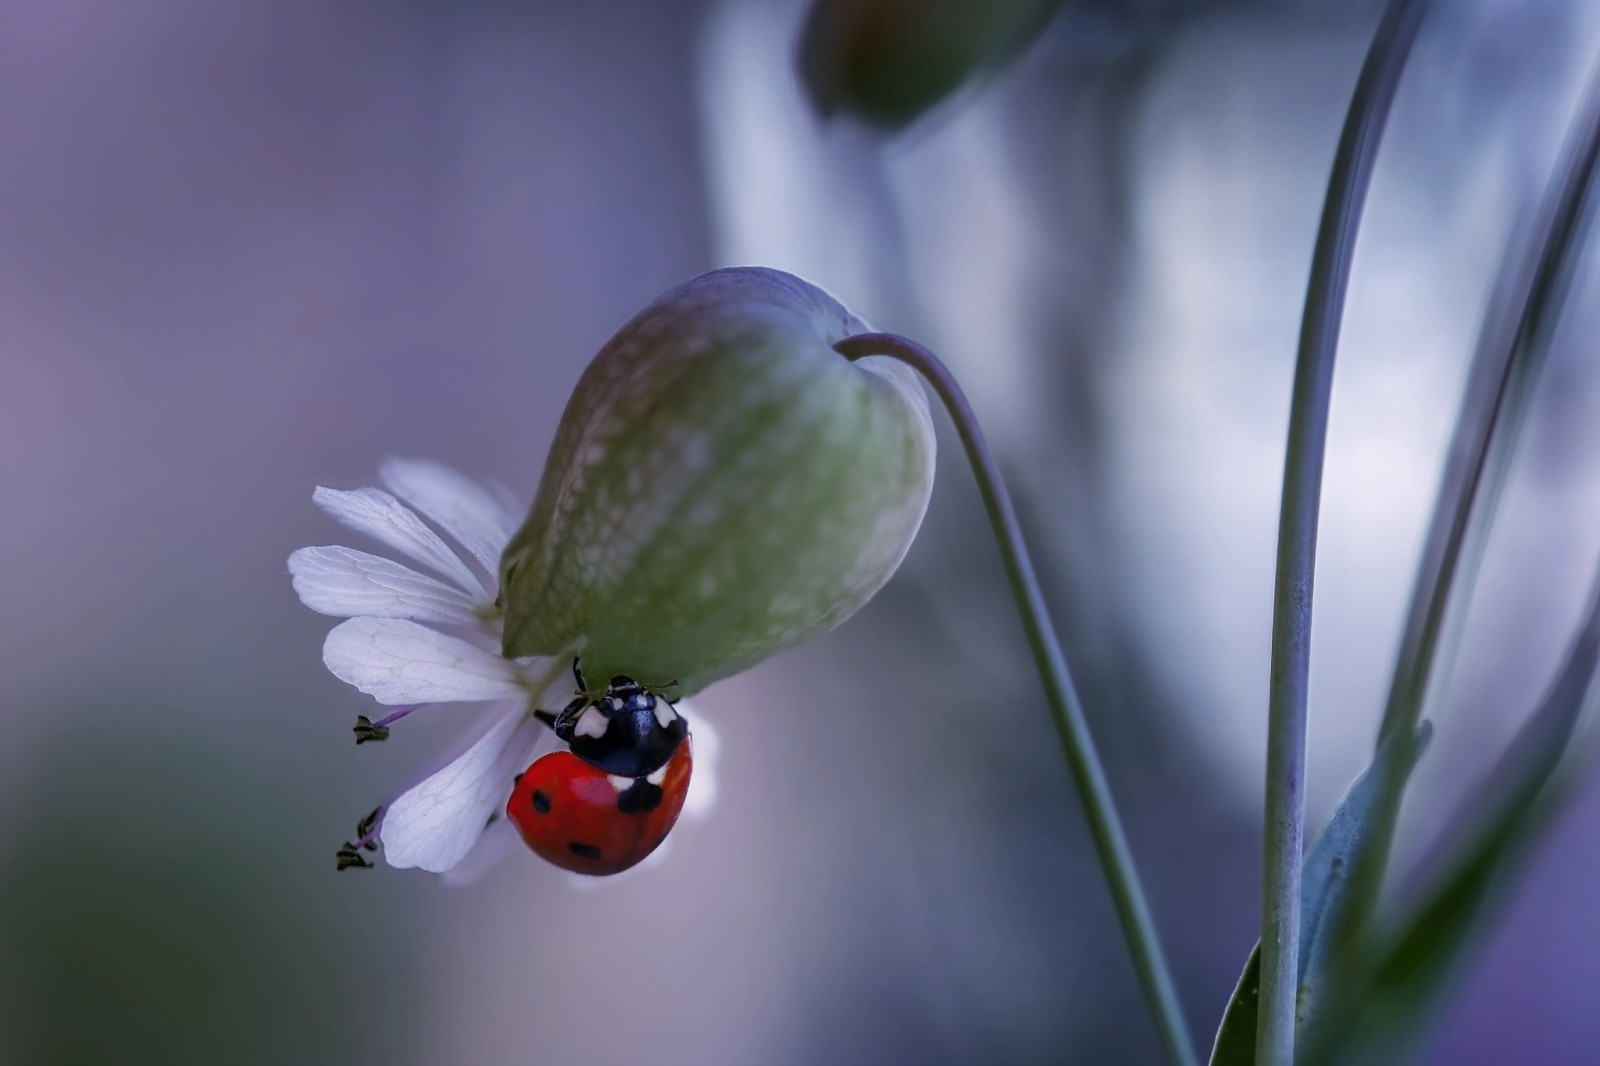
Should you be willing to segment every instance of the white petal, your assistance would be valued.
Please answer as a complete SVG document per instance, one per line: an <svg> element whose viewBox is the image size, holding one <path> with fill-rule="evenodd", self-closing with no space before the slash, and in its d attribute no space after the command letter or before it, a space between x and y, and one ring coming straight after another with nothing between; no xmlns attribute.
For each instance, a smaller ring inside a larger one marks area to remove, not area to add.
<svg viewBox="0 0 1600 1066"><path fill-rule="evenodd" d="M528 510L528 504L509 488L499 481L488 481L484 486L500 510L510 518L510 528L513 532L521 525L522 517Z"/></svg>
<svg viewBox="0 0 1600 1066"><path fill-rule="evenodd" d="M333 517L349 528L371 535L395 550L451 579L473 596L489 597L482 583L440 537L411 510L390 494L378 489L336 490L318 486L314 491L313 500Z"/></svg>
<svg viewBox="0 0 1600 1066"><path fill-rule="evenodd" d="M446 531L468 550L490 574L497 574L501 555L517 525L517 515L503 506L503 500L481 485L443 464L427 460L388 459L380 467L380 479L384 486Z"/></svg>
<svg viewBox="0 0 1600 1066"><path fill-rule="evenodd" d="M385 811L381 834L386 862L398 868L418 867L437 874L449 870L465 859L481 836L491 815L498 813L511 795L512 777L527 765L544 728L525 713L522 704L501 711L486 733L453 762L401 795Z"/></svg>
<svg viewBox="0 0 1600 1066"><path fill-rule="evenodd" d="M287 560L294 588L302 603L316 612L339 617L371 616L456 625L473 625L480 620L474 603L461 590L385 558L341 546L300 548Z"/></svg>
<svg viewBox="0 0 1600 1066"><path fill-rule="evenodd" d="M488 825L463 859L443 874L444 881L453 887L468 887L480 880L490 869L501 861L521 843L519 834L503 814Z"/></svg>
<svg viewBox="0 0 1600 1066"><path fill-rule="evenodd" d="M324 664L337 677L387 705L489 700L523 695L514 663L469 643L406 620L360 617L340 623L328 634L323 651Z"/></svg>
<svg viewBox="0 0 1600 1066"><path fill-rule="evenodd" d="M524 847L520 834L506 817L502 814L490 822L466 856L443 875L444 881L453 887L467 887L475 883L510 853ZM540 731L534 742L533 751L522 756L519 763L516 758L511 759L513 774L519 773L534 761L543 747L553 749L559 744L547 729ZM508 797L512 786L508 783L507 792Z"/></svg>
<svg viewBox="0 0 1600 1066"><path fill-rule="evenodd" d="M676 705L689 724L693 756L693 767L688 791L680 817L700 821L709 815L715 804L717 789L717 767L721 744L720 738L711 725L698 711L681 700Z"/></svg>

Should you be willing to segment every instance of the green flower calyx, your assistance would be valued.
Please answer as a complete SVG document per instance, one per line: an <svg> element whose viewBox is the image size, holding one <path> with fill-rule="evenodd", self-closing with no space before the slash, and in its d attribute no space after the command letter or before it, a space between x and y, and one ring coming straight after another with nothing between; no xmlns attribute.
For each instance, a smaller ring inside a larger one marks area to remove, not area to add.
<svg viewBox="0 0 1600 1066"><path fill-rule="evenodd" d="M622 673L687 695L838 625L870 599L900 564L924 516L934 476L935 442L925 394L914 370L878 355L851 362L833 350L833 344L868 327L822 290L783 272L757 268L715 270L668 292L622 327L583 373L562 417L530 516L507 547L500 566L506 656L578 653L591 679Z"/></svg>

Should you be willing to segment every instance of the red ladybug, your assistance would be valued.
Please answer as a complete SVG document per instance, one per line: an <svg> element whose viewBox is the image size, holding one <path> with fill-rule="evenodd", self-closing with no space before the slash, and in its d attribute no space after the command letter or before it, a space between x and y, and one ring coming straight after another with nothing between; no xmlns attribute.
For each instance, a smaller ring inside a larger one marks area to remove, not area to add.
<svg viewBox="0 0 1600 1066"><path fill-rule="evenodd" d="M543 859L570 871L597 876L617 873L636 865L657 848L676 822L685 800L693 766L687 725L668 700L649 693L627 676L614 677L605 693L592 701L584 692L583 675L574 661L580 695L559 715L535 711L571 748L539 757L518 779L505 811L529 847Z"/></svg>
<svg viewBox="0 0 1600 1066"><path fill-rule="evenodd" d="M673 827L685 802L692 766L691 743L686 737L666 765L647 777L629 778L608 774L568 751L557 751L538 758L519 779L505 810L531 850L547 861L576 873L600 876L618 873L637 864L655 850Z"/></svg>

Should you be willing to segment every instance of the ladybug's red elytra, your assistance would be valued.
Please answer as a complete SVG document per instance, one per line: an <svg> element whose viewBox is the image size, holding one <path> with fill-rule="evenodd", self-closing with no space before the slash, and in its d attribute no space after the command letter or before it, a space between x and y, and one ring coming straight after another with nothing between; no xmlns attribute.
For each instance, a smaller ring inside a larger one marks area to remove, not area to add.
<svg viewBox="0 0 1600 1066"><path fill-rule="evenodd" d="M636 865L658 847L676 822L685 800L693 764L687 723L665 697L654 695L627 676L614 676L603 695L590 699L577 659L573 666L580 694L559 714L534 711L570 747L539 757L519 778L504 810L529 847L543 859L572 872L599 876L617 873Z"/></svg>

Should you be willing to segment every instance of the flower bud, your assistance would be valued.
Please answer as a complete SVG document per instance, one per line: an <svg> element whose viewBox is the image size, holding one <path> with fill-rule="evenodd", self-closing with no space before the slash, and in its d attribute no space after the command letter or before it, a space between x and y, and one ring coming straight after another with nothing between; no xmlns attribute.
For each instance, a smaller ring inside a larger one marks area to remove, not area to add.
<svg viewBox="0 0 1600 1066"><path fill-rule="evenodd" d="M805 19L799 53L800 75L816 110L825 117L842 112L878 126L896 129L913 122L969 81L1001 69L1038 37L1059 7L1061 0L814 0Z"/></svg>
<svg viewBox="0 0 1600 1066"><path fill-rule="evenodd" d="M739 268L710 272L664 295L622 327L585 370L563 415L530 516L506 549L500 568L506 656L579 654L591 679L627 674L650 686L676 681L685 695L830 629L852 615L888 580L909 547L927 508L936 447L925 395L914 370L885 356L847 361L832 345L868 327L827 294L794 276L767 269Z"/></svg>

